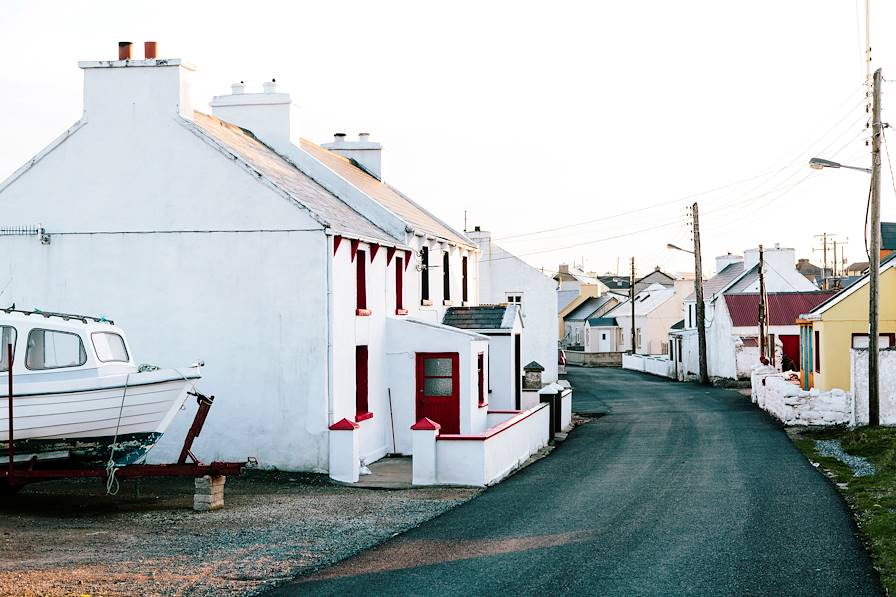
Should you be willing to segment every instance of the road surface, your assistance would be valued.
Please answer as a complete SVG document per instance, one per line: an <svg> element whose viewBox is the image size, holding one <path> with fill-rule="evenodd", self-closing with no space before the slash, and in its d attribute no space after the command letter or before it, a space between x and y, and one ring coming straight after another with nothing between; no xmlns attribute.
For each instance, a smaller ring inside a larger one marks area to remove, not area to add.
<svg viewBox="0 0 896 597"><path fill-rule="evenodd" d="M576 411L607 414L578 428L551 454L465 504L390 541L274 592L280 595L518 595L568 593L607 595L882 595L882 590L846 506L832 485L803 458L778 425L734 391L677 383L618 369L570 369Z"/></svg>

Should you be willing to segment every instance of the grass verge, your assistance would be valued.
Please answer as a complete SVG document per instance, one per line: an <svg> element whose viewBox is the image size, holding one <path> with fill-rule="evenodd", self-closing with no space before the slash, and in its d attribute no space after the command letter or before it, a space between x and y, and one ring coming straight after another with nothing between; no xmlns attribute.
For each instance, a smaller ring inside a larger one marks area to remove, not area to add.
<svg viewBox="0 0 896 597"><path fill-rule="evenodd" d="M794 444L811 460L817 463L838 483L838 487L853 511L858 524L867 539L871 556L889 595L896 595L896 428L865 428L850 429L830 429L795 432L791 434ZM850 467L836 459L819 455L814 448L816 439L839 439L844 450L850 454L866 458L875 465L876 471L875 475L855 477Z"/></svg>

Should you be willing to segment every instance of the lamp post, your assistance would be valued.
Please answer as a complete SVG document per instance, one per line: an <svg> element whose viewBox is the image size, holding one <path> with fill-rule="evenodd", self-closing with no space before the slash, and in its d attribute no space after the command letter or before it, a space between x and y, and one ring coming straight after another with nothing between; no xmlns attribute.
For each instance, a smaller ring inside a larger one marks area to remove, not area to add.
<svg viewBox="0 0 896 597"><path fill-rule="evenodd" d="M695 283L696 313L698 337L699 363L699 382L705 385L709 383L707 359L705 323L705 308L703 292L702 263L700 255L700 248L699 225L697 205L695 202L692 207L694 223L694 251L688 250L669 243L666 248L682 251L694 255L695 261Z"/></svg>
<svg viewBox="0 0 896 597"><path fill-rule="evenodd" d="M845 168L870 173L871 177L869 216L870 221L869 258L869 385L868 391L869 403L869 426L879 426L879 300L881 232L880 223L880 172L881 168L880 145L881 130L880 111L880 92L881 70L877 69L873 76L872 143L872 168L848 166L820 158L812 158L808 164L814 169L833 168Z"/></svg>

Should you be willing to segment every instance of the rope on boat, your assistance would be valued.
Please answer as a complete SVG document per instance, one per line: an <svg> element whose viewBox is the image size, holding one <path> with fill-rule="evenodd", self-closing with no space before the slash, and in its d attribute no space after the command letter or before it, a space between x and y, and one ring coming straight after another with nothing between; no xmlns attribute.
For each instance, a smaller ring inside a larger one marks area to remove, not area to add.
<svg viewBox="0 0 896 597"><path fill-rule="evenodd" d="M117 468L113 457L114 455L118 435L129 382L130 373L128 373L125 382L115 434L111 447L109 459L106 465L107 480L106 485L107 495L117 495L120 487L116 476Z"/></svg>

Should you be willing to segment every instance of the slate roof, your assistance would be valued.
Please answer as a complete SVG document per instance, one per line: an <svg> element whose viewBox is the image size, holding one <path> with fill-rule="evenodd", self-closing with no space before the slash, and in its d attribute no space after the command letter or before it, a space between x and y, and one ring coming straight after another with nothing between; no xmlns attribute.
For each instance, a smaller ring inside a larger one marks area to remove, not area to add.
<svg viewBox="0 0 896 597"><path fill-rule="evenodd" d="M248 131L201 112L194 112L193 123L198 130L225 150L243 161L295 201L309 210L319 220L329 225L334 232L351 237L381 242L390 245L404 245L361 215L306 175L284 158L258 140Z"/></svg>
<svg viewBox="0 0 896 597"><path fill-rule="evenodd" d="M324 165L403 220L418 232L473 248L476 246L472 241L443 222L396 189L372 176L348 159L303 138L300 143L300 147Z"/></svg>
<svg viewBox="0 0 896 597"><path fill-rule="evenodd" d="M869 269L871 263L867 261L861 262L856 262L849 265L846 269L846 271L855 272L853 271L863 272Z"/></svg>
<svg viewBox="0 0 896 597"><path fill-rule="evenodd" d="M650 313L664 303L672 298L675 294L674 288L664 286L660 284L653 284L635 295L635 316L645 315ZM631 307L630 300L626 299L609 312L616 317L620 317L631 318Z"/></svg>
<svg viewBox="0 0 896 597"><path fill-rule="evenodd" d="M557 292L558 302L558 312L561 311L571 303L579 294L579 290L564 290Z"/></svg>
<svg viewBox="0 0 896 597"><path fill-rule="evenodd" d="M711 278L704 281L704 300L708 301L717 293L726 287L745 271L743 262L736 262L728 265L720 272ZM693 292L685 298L685 302L696 300L696 294Z"/></svg>
<svg viewBox="0 0 896 597"><path fill-rule="evenodd" d="M769 325L795 325L801 314L810 312L819 305L838 293L827 291L815 292L790 292L768 293L769 313ZM760 295L756 293L742 293L738 294L725 294L724 297L733 325L737 327L748 326L757 326L760 300Z"/></svg>
<svg viewBox="0 0 896 597"><path fill-rule="evenodd" d="M507 330L512 329L518 312L518 305L481 305L466 307L451 307L446 310L442 323L456 328L472 330Z"/></svg>
<svg viewBox="0 0 896 597"><path fill-rule="evenodd" d="M672 325L670 329L675 330L683 330L684 328L684 320L681 320Z"/></svg>
<svg viewBox="0 0 896 597"><path fill-rule="evenodd" d="M629 278L625 276L609 275L598 276L598 280L611 289L628 289L630 286L630 282Z"/></svg>
<svg viewBox="0 0 896 597"><path fill-rule="evenodd" d="M588 299L565 316L565 321L584 321L593 315L603 307L607 305L607 310L613 306L607 304L614 300L618 301L616 297L605 294L598 297L593 297Z"/></svg>
<svg viewBox="0 0 896 597"><path fill-rule="evenodd" d="M615 317L600 317L598 318L591 318L586 321L590 327L613 327L617 326L617 322Z"/></svg>

